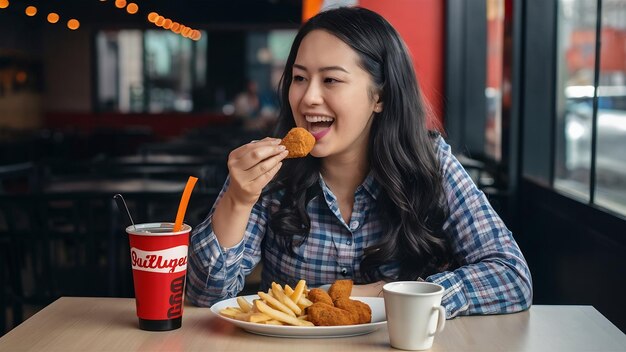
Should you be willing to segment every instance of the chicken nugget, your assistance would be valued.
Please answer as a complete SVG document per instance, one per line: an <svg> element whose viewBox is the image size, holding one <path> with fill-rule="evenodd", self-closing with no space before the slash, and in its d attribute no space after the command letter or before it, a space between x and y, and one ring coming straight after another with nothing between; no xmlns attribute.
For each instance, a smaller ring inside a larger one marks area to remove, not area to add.
<svg viewBox="0 0 626 352"><path fill-rule="evenodd" d="M355 325L359 320L358 314L323 303L318 302L307 308L307 312L308 318L314 325L319 326Z"/></svg>
<svg viewBox="0 0 626 352"><path fill-rule="evenodd" d="M289 153L286 158L297 158L307 156L314 146L316 141L314 136L309 132L305 129L300 127L295 127L297 128L292 128L282 140L280 144L285 145Z"/></svg>
<svg viewBox="0 0 626 352"><path fill-rule="evenodd" d="M315 303L322 303L327 304L331 306L333 306L333 302L331 298L328 294L327 292L322 289L318 288L314 288L309 291L307 298L312 302Z"/></svg>
<svg viewBox="0 0 626 352"><path fill-rule="evenodd" d="M346 310L355 314L358 315L357 324L371 323L371 310L370 306L363 302L346 298L341 298L334 301L335 307Z"/></svg>
<svg viewBox="0 0 626 352"><path fill-rule="evenodd" d="M328 292L333 302L341 298L349 298L351 294L353 283L352 279L346 279L342 280L336 280L329 288Z"/></svg>

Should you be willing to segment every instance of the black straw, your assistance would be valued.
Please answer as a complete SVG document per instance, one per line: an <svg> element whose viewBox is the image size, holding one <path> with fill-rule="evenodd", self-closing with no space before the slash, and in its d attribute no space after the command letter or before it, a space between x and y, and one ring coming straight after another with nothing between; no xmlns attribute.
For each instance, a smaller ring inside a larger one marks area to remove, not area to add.
<svg viewBox="0 0 626 352"><path fill-rule="evenodd" d="M136 228L133 220L130 214L129 210L125 201L122 195L121 194L117 194L113 196L115 200L120 211L124 212L124 209L130 222L135 230L136 230Z"/></svg>

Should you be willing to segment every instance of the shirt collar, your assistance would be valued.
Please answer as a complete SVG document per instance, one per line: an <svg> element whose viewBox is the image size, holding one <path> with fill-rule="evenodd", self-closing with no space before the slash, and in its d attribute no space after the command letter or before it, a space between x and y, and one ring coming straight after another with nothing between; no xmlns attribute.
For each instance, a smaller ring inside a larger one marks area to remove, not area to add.
<svg viewBox="0 0 626 352"><path fill-rule="evenodd" d="M376 200L380 192L380 185L375 179L371 170L361 185L357 188L355 193L359 193L364 189L369 193L374 200ZM325 183L320 172L319 177L319 184L323 191L324 196L326 200L329 204L336 200L335 196Z"/></svg>
<svg viewBox="0 0 626 352"><path fill-rule="evenodd" d="M371 170L368 175L360 187L362 187L371 195L374 200L377 200L377 198L380 192L380 188L381 188L379 184L375 179Z"/></svg>

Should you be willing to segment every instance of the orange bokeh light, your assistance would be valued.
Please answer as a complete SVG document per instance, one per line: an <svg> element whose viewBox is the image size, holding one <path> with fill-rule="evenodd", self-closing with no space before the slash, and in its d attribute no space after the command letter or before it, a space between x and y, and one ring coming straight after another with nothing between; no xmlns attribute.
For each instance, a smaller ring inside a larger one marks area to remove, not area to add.
<svg viewBox="0 0 626 352"><path fill-rule="evenodd" d="M155 22L156 25L158 26L162 26L165 20L166 19L162 16L158 16Z"/></svg>
<svg viewBox="0 0 626 352"><path fill-rule="evenodd" d="M74 19L70 19L67 23L67 27L72 30L75 30L79 28L80 27L80 23L78 20Z"/></svg>
<svg viewBox="0 0 626 352"><path fill-rule="evenodd" d="M21 84L25 83L28 77L27 73L23 71L20 71L16 73L15 78L17 82Z"/></svg>
<svg viewBox="0 0 626 352"><path fill-rule="evenodd" d="M126 11L130 14L135 14L137 13L139 9L137 4L135 3L129 3L126 7Z"/></svg>
<svg viewBox="0 0 626 352"><path fill-rule="evenodd" d="M59 15L55 13L52 12L47 15L47 18L48 22L53 24L58 22L59 20Z"/></svg>
<svg viewBox="0 0 626 352"><path fill-rule="evenodd" d="M25 10L26 15L31 16L31 17L36 15L37 11L37 8L34 6L27 6Z"/></svg>
<svg viewBox="0 0 626 352"><path fill-rule="evenodd" d="M115 6L118 8L122 9L122 8L126 7L127 2L125 1L127 0L116 0L115 2Z"/></svg>
<svg viewBox="0 0 626 352"><path fill-rule="evenodd" d="M172 20L168 18L166 19L165 19L162 25L163 28L166 29L170 29L172 26Z"/></svg>
<svg viewBox="0 0 626 352"><path fill-rule="evenodd" d="M0 0L0 9L4 9L8 7L9 5L9 1L7 0Z"/></svg>
<svg viewBox="0 0 626 352"><path fill-rule="evenodd" d="M159 15L155 12L150 12L147 17L148 21L152 23L155 23Z"/></svg>

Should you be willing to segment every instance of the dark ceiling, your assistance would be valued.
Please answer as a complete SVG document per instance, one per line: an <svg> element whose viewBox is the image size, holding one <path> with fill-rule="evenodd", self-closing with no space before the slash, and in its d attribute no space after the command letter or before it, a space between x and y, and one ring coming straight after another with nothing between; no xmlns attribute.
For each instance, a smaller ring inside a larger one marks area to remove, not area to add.
<svg viewBox="0 0 626 352"><path fill-rule="evenodd" d="M114 25L151 26L146 19L148 13L153 11L180 23L199 28L242 26L298 26L301 20L302 6L302 0L126 0L130 2L135 2L139 7L139 12L134 15L127 14L125 10L119 9L114 6L115 0L10 0L10 7L1 11L6 11L15 16L24 16L25 20L31 20L24 15L24 9L29 5L34 5L38 7L39 11L35 18L39 17L43 21L48 12L56 12L63 18L75 17L83 24L90 24L98 26Z"/></svg>

